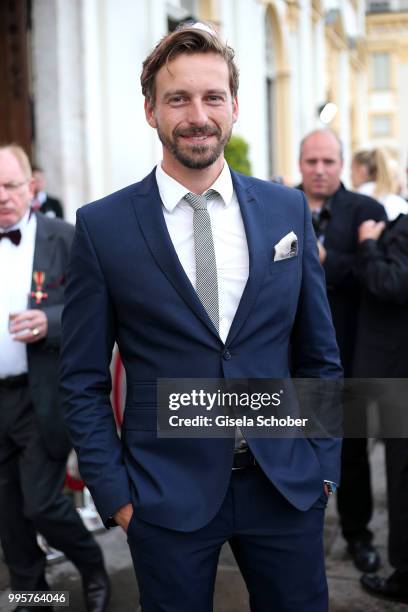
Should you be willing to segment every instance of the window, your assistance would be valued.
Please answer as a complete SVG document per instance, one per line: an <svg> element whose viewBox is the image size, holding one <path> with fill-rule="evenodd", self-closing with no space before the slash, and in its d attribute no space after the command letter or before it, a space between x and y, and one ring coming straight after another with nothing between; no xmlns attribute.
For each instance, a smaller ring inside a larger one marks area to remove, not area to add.
<svg viewBox="0 0 408 612"><path fill-rule="evenodd" d="M390 54L386 52L374 52L372 55L372 79L373 89L378 90L385 90L390 89L391 81L391 69Z"/></svg>
<svg viewBox="0 0 408 612"><path fill-rule="evenodd" d="M391 116L385 114L383 115L376 115L371 118L371 130L372 136L379 137L391 136Z"/></svg>
<svg viewBox="0 0 408 612"><path fill-rule="evenodd" d="M380 13L390 11L391 9L389 0L369 0L368 3L368 12L378 12Z"/></svg>

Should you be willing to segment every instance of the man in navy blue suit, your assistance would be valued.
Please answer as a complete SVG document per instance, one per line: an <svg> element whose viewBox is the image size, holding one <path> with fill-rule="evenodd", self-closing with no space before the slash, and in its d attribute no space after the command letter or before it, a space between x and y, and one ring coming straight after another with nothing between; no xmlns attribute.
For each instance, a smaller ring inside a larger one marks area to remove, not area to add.
<svg viewBox="0 0 408 612"><path fill-rule="evenodd" d="M238 115L238 75L232 52L206 25L187 26L165 37L145 60L141 79L147 121L157 132L163 146L163 161L143 180L79 210L69 273L63 322L62 381L68 425L79 457L80 468L106 526L119 524L127 533L140 591L142 612L210 612L220 546L229 541L249 590L251 610L258 612L326 612L328 603L322 540L324 510L331 487L339 480L340 442L330 438L250 438L243 427L234 438L158 438L156 400L158 378L269 379L295 377L339 379L342 373L308 206L301 192L234 173L224 161L223 151ZM109 398L111 387L109 366L115 341L119 347L126 371L127 393L122 436L118 438Z"/></svg>

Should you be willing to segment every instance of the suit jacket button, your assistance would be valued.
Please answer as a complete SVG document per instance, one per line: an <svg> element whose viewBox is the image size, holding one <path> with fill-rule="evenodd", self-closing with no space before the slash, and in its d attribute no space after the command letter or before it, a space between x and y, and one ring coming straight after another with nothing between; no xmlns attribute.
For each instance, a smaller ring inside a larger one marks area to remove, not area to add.
<svg viewBox="0 0 408 612"><path fill-rule="evenodd" d="M228 349L224 350L223 355L224 360L229 360L233 357L232 356Z"/></svg>

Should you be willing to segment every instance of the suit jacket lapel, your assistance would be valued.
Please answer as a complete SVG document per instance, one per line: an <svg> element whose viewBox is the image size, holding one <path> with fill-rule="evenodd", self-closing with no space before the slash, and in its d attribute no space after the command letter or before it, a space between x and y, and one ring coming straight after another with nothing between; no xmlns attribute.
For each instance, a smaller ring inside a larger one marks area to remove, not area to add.
<svg viewBox="0 0 408 612"><path fill-rule="evenodd" d="M231 171L234 188L240 207L246 233L249 255L249 276L235 316L230 329L227 339L226 344L230 344L236 336L249 315L261 287L267 266L268 258L268 251L266 242L265 225L264 202L256 197L252 189L252 185L249 180Z"/></svg>
<svg viewBox="0 0 408 612"><path fill-rule="evenodd" d="M219 338L219 336L195 291L179 260L167 229L162 209L162 203L156 182L154 169L139 186L138 190L132 195L134 209L143 235L157 263L182 298L204 324Z"/></svg>

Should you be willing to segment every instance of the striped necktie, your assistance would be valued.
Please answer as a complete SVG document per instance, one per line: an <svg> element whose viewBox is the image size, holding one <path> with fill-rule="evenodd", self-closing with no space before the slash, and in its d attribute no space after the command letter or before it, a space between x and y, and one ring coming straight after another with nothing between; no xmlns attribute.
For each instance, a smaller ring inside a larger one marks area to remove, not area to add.
<svg viewBox="0 0 408 612"><path fill-rule="evenodd" d="M219 299L216 261L213 237L210 216L207 207L208 201L213 198L218 196L217 192L211 189L201 196L190 192L183 197L194 210L193 219L195 254L196 270L196 291L199 298L207 312L215 328L219 333Z"/></svg>

